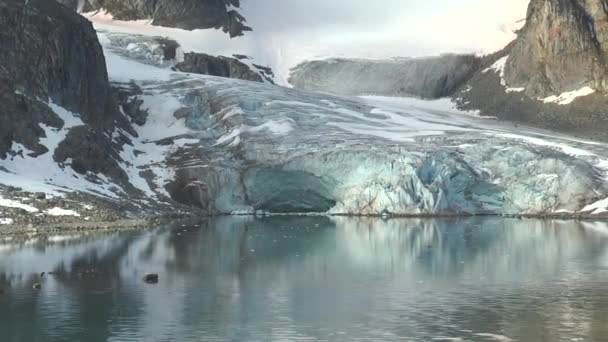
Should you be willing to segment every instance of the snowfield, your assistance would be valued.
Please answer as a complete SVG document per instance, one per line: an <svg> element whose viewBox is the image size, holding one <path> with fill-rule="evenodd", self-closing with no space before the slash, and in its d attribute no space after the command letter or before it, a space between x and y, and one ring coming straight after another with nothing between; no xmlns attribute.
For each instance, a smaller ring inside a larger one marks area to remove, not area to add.
<svg viewBox="0 0 608 342"><path fill-rule="evenodd" d="M112 39L107 25L100 34L111 80L117 82L135 82L144 92L138 96L149 115L144 126L134 125L138 137L117 130L115 136L128 135L133 144L122 147L123 166L132 184L154 199L167 201L169 195L183 203L207 209L213 213L249 214L262 212L373 215L450 215L473 214L543 215L556 214L600 214L608 209L608 145L583 141L554 133L477 117L475 113L458 112L448 100L428 101L413 99L373 97L348 98L301 91L259 83L176 72L159 62L155 53L145 53L120 39ZM1 182L32 178L38 183L70 187L58 174L49 181L20 166L27 162L27 168L51 167L52 161L48 153L37 158L0 161L0 165L15 173ZM100 194L115 195L110 184L80 184L84 179L73 180L73 171L68 167L52 166L52 170L73 181L78 190L89 189ZM65 132L48 131L50 152ZM73 115L72 123L77 125L77 114Z"/></svg>

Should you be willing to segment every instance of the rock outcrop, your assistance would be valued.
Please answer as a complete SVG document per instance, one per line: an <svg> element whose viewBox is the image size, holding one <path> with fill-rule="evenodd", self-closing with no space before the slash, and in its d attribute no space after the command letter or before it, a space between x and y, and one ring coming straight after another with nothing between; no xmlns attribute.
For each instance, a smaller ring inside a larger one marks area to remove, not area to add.
<svg viewBox="0 0 608 342"><path fill-rule="evenodd" d="M120 114L113 91L110 87L103 52L91 23L83 17L53 1L41 0L0 0L0 61L0 101L2 108L0 119L0 160L25 154L34 157L48 153L52 155L54 162L67 165L80 174L100 173L119 182L128 178L118 164L120 146L112 140L112 131L117 127L134 133L125 117ZM61 141L50 141L49 133L66 135ZM73 123L66 122L66 117L74 118Z"/></svg>
<svg viewBox="0 0 608 342"><path fill-rule="evenodd" d="M523 87L526 95L533 97L545 97L575 90L588 86L601 91L608 90L608 68L606 62L608 55L608 5L606 1L594 0L532 0L529 5L526 23L510 50L504 73L505 82L511 87Z"/></svg>
<svg viewBox="0 0 608 342"><path fill-rule="evenodd" d="M308 90L319 91L341 95L362 95L367 94L393 96L412 96L424 98L435 98L447 96L470 77L478 67L480 59L471 55L443 55L438 57L385 60L380 61L356 59L345 59L341 58L306 62L299 65L292 69L289 81L295 88Z"/></svg>
<svg viewBox="0 0 608 342"><path fill-rule="evenodd" d="M223 77L239 79L260 82L266 80L272 84L272 72L270 68L259 67L262 72L255 72L258 68L252 65L250 66L242 62L236 58L221 56L213 56L202 53L184 53L184 60L174 66L176 69L183 72L195 73ZM267 72L270 76L266 76Z"/></svg>
<svg viewBox="0 0 608 342"><path fill-rule="evenodd" d="M252 30L245 23L245 18L232 8L240 7L240 0L118 0L57 0L65 5L75 10L86 12L103 9L112 14L115 19L126 20L152 19L152 24L162 26L179 28L188 30L213 28L221 29L232 37L243 35L243 32Z"/></svg>
<svg viewBox="0 0 608 342"><path fill-rule="evenodd" d="M586 138L608 140L608 117L605 113L608 106L608 100L605 95L608 90L608 68L606 64L608 49L608 9L605 1L593 0L532 0L529 5L526 23L519 33L518 38L503 50L484 58L479 69L453 96L461 109L479 109L482 114L565 132Z"/></svg>

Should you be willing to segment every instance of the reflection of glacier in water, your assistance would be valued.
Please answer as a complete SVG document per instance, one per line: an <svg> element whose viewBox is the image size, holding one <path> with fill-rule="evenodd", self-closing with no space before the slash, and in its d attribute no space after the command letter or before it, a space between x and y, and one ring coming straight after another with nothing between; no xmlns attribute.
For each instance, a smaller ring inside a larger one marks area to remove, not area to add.
<svg viewBox="0 0 608 342"><path fill-rule="evenodd" d="M152 232L133 232L71 240L38 241L17 246L4 243L0 249L0 284L8 290L0 298L0 327L6 340L40 340L42 336L78 340L282 341L313 340L340 341L376 340L389 341L425 341L442 338L482 341L498 335L522 341L539 340L561 341L577 338L596 342L608 338L605 318L608 313L608 230L605 224L564 221L510 220L494 218L475 218L456 220L429 220L304 217L275 217L260 219L244 217L221 217L198 226L164 227ZM162 281L156 286L145 286L140 279L147 272L159 272ZM40 271L54 271L58 273L44 278L41 292L31 291Z"/></svg>

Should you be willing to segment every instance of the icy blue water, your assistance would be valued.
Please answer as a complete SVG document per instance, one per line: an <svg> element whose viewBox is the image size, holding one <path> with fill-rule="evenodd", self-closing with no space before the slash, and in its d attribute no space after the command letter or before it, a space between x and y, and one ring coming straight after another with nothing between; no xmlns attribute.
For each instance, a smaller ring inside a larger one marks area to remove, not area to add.
<svg viewBox="0 0 608 342"><path fill-rule="evenodd" d="M225 217L201 224L63 240L58 237L21 244L0 243L0 329L0 341L16 341L430 341L435 340L494 341L607 341L608 335L608 230L604 223L478 218L451 220L380 219L307 217L278 217L262 219ZM148 272L159 273L160 283L147 286L141 279ZM33 283L41 283L41 290L32 289Z"/></svg>

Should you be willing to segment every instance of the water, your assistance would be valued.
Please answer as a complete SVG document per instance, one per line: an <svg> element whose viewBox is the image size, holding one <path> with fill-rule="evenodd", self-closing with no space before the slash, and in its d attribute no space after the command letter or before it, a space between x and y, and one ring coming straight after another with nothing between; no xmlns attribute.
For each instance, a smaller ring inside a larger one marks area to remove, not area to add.
<svg viewBox="0 0 608 342"><path fill-rule="evenodd" d="M9 241L0 244L0 313L0 341L411 341L608 341L608 225L600 223L482 218L451 220L372 219L308 217L278 217L263 219L224 217L195 226L163 227L154 230L90 236L68 239L54 238L10 245ZM150 286L141 280L150 271L160 275L160 283ZM55 272L40 278L40 272ZM31 287L40 281L40 291Z"/></svg>

